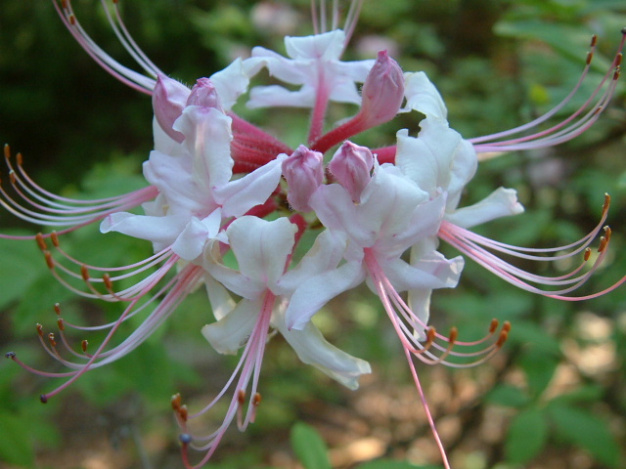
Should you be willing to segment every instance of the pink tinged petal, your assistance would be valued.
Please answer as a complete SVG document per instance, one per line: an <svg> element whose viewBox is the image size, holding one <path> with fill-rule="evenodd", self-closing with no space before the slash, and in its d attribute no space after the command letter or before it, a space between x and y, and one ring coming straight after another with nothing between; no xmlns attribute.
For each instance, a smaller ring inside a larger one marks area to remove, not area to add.
<svg viewBox="0 0 626 469"><path fill-rule="evenodd" d="M350 193L352 200L356 203L360 201L361 194L366 185L371 181L371 172L374 165L374 158L372 153L367 147L359 146L347 141L340 147L334 155L328 166L329 170L337 181Z"/></svg>
<svg viewBox="0 0 626 469"><path fill-rule="evenodd" d="M447 110L443 100L439 92L428 78L424 72L416 72L412 73L405 73L405 89L406 105L403 111L409 111L414 110L423 114L427 117L442 121L447 122Z"/></svg>
<svg viewBox="0 0 626 469"><path fill-rule="evenodd" d="M255 75L264 63L256 59L249 59L242 61L239 57L224 69L211 75L210 79L216 89L222 105L225 110L230 110L236 102L240 95L246 92L248 88L250 80L250 76Z"/></svg>
<svg viewBox="0 0 626 469"><path fill-rule="evenodd" d="M463 228L468 228L499 218L507 216L520 214L524 211L524 207L520 204L517 198L517 194L515 190L500 187L483 200L473 205L459 209L452 213L446 215L446 220L454 224Z"/></svg>
<svg viewBox="0 0 626 469"><path fill-rule="evenodd" d="M395 163L404 173L424 190L433 196L441 190L449 192L448 208L453 208L458 201L463 187L471 178L475 172L477 165L477 159L474 151L469 143L461 138L457 132L449 128L446 123L428 118L420 122L422 129L417 138L409 137L406 129L400 130L397 134L397 150Z"/></svg>
<svg viewBox="0 0 626 469"><path fill-rule="evenodd" d="M294 329L303 330L314 314L318 311L330 300L341 293L357 286L365 279L365 270L360 262L348 262L333 270L327 271L311 278L294 292L285 313L286 325L289 330Z"/></svg>
<svg viewBox="0 0 626 469"><path fill-rule="evenodd" d="M326 33L303 37L285 37L285 45L288 56L297 60L310 59L333 60L339 60L344 50L346 38L345 33L341 30L335 30Z"/></svg>
<svg viewBox="0 0 626 469"><path fill-rule="evenodd" d="M316 96L315 89L311 87L304 87L300 90L296 91L292 91L278 85L271 85L269 86L261 86L255 87L251 90L250 97L247 107L252 109L266 107L303 107L308 108L314 105Z"/></svg>
<svg viewBox="0 0 626 469"><path fill-rule="evenodd" d="M464 261L463 257L459 256L449 260L438 252L434 252L429 255L410 265L401 259L397 259L381 262L380 265L387 277L398 292L416 289L426 289L453 288L457 285L464 266Z"/></svg>
<svg viewBox="0 0 626 469"><path fill-rule="evenodd" d="M244 298L251 300L255 300L261 297L267 290L266 285L260 280L256 278L251 278L237 270L226 267L222 262L220 251L220 243L214 240L205 250L202 265L205 270L226 288L232 292Z"/></svg>
<svg viewBox="0 0 626 469"><path fill-rule="evenodd" d="M263 297L253 301L243 299L239 301L236 307L224 317L215 323L205 325L202 329L202 333L205 338L217 352L224 354L236 354L241 347L246 344L247 340L251 335L258 318L263 305Z"/></svg>
<svg viewBox="0 0 626 469"><path fill-rule="evenodd" d="M210 79L206 78L199 78L193 88L186 102L186 106L198 106L206 108L215 108L222 111L221 105L217 91Z"/></svg>
<svg viewBox="0 0 626 469"><path fill-rule="evenodd" d="M118 232L136 238L148 240L155 244L155 250L159 250L171 245L186 226L188 220L187 216L177 215L159 217L129 214L131 213L119 212L110 215L103 220L100 227L101 233L107 233L113 231Z"/></svg>
<svg viewBox="0 0 626 469"><path fill-rule="evenodd" d="M341 260L346 247L346 239L342 232L328 230L324 230L317 237L313 245L302 259L298 262L297 266L288 270L278 282L277 286L279 290L275 293L285 296L290 296L299 287L308 281L308 279L327 271L335 269Z"/></svg>
<svg viewBox="0 0 626 469"><path fill-rule="evenodd" d="M340 383L353 390L359 387L358 379L361 375L371 373L371 368L368 362L350 355L327 342L318 329L310 321L302 330L288 329L284 323L275 325L296 353L301 361L315 367Z"/></svg>
<svg viewBox="0 0 626 469"><path fill-rule="evenodd" d="M207 217L201 220L195 217L191 219L185 228L178 237L172 246L172 251L180 257L185 260L191 261L197 258L203 251L207 241L216 237L219 231L222 217L220 209L216 209Z"/></svg>
<svg viewBox="0 0 626 469"><path fill-rule="evenodd" d="M223 318L235 308L237 304L235 302L224 286L213 278L210 274L205 273L204 280L206 290L214 317L218 321Z"/></svg>
<svg viewBox="0 0 626 469"><path fill-rule="evenodd" d="M154 147L155 151L174 156L179 156L184 152L181 143L171 138L162 128L154 116L152 124Z"/></svg>
<svg viewBox="0 0 626 469"><path fill-rule="evenodd" d="M296 151L282 162L282 173L286 180L289 187L287 194L287 198L289 203L294 210L302 212L307 212L312 210L308 203L311 196L315 191L323 182L324 175L323 162L323 155L318 152L312 151L300 144Z"/></svg>
<svg viewBox="0 0 626 469"><path fill-rule="evenodd" d="M213 192L216 202L222 205L223 213L225 217L235 216L240 217L253 207L264 203L271 195L279 184L282 173L282 162L288 156L283 154L243 177L220 187L216 187Z"/></svg>
<svg viewBox="0 0 626 469"><path fill-rule="evenodd" d="M407 296L407 303L410 309L419 320L414 323L428 324L430 313L430 309L432 289L409 289ZM426 339L425 330L417 330L416 333L420 341Z"/></svg>
<svg viewBox="0 0 626 469"><path fill-rule="evenodd" d="M200 187L211 188L225 184L230 180L234 163L230 153L230 145L232 138L231 125L232 119L216 108L206 108L199 106L189 106L184 109L182 116L174 124L175 130L179 131L185 135L184 146L193 160L193 178Z"/></svg>
<svg viewBox="0 0 626 469"><path fill-rule="evenodd" d="M184 138L182 134L173 129L173 124L181 115L190 92L189 88L177 81L169 78L163 75L159 75L152 95L152 101L155 117L162 130L171 138L177 142L182 142Z"/></svg>
<svg viewBox="0 0 626 469"><path fill-rule="evenodd" d="M288 257L292 252L295 242L295 235L298 227L285 218L280 218L274 221L267 221L253 216L243 216L232 223L226 231L232 251L236 257L242 274L265 285L271 290L275 289L277 281L281 278L285 270Z"/></svg>
<svg viewBox="0 0 626 469"><path fill-rule="evenodd" d="M359 115L363 117L367 123L367 127L371 127L388 121L394 118L400 109L404 96L404 78L403 73L397 62L389 57L386 51L381 51L378 55L377 60L367 76L362 89L362 107Z"/></svg>

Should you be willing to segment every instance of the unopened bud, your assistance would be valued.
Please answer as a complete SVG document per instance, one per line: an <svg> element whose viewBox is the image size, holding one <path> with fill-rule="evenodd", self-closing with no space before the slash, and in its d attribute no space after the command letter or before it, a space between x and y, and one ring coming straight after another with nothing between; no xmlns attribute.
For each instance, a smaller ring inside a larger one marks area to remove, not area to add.
<svg viewBox="0 0 626 469"><path fill-rule="evenodd" d="M367 122L370 127L387 122L396 116L401 106L404 96L404 76L402 70L395 60L389 57L386 51L380 51L375 63L367 76L362 88L362 108L360 113Z"/></svg>
<svg viewBox="0 0 626 469"><path fill-rule="evenodd" d="M350 194L352 199L355 203L359 202L362 191L371 179L371 173L374 163L374 157L371 151L367 147L363 147L346 141L336 152L329 164L329 169L333 176Z"/></svg>
<svg viewBox="0 0 626 469"><path fill-rule="evenodd" d="M159 75L153 92L152 99L153 108L156 120L165 133L175 141L180 142L184 141L184 136L172 128L173 124L180 116L190 95L190 90L178 81L169 78L163 75Z"/></svg>
<svg viewBox="0 0 626 469"><path fill-rule="evenodd" d="M319 152L313 151L301 144L293 154L283 161L282 166L283 174L289 186L287 197L289 203L294 210L305 212L313 210L309 205L309 201L311 196L323 182L323 155Z"/></svg>
<svg viewBox="0 0 626 469"><path fill-rule="evenodd" d="M188 105L195 105L208 108L213 108L222 109L216 89L210 79L206 78L200 78L193 87L186 103Z"/></svg>

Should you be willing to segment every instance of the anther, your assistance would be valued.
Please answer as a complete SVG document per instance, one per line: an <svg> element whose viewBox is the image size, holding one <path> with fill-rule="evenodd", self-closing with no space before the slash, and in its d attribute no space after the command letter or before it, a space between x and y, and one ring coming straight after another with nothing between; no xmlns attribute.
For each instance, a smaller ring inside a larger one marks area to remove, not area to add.
<svg viewBox="0 0 626 469"><path fill-rule="evenodd" d="M106 288L109 292L113 293L113 284L110 278L109 274L107 274L105 273L102 278L103 281Z"/></svg>
<svg viewBox="0 0 626 469"><path fill-rule="evenodd" d="M47 245L43 236L42 233L38 233L35 237L37 243L40 249L41 250L45 252L47 249Z"/></svg>
<svg viewBox="0 0 626 469"><path fill-rule="evenodd" d="M55 313L58 315L62 314L61 313L60 303L59 305L59 303L55 303L54 308Z"/></svg>
<svg viewBox="0 0 626 469"><path fill-rule="evenodd" d="M598 252L601 253L606 249L607 243L607 239L605 236L601 236L600 239L600 243L598 248Z"/></svg>
<svg viewBox="0 0 626 469"><path fill-rule="evenodd" d="M86 353L88 346L88 342L85 338L81 343L81 346L83 353Z"/></svg>
<svg viewBox="0 0 626 469"><path fill-rule="evenodd" d="M261 402L262 398L260 393L258 392L256 393L255 394L253 400L253 406L258 406Z"/></svg>
<svg viewBox="0 0 626 469"><path fill-rule="evenodd" d="M509 321L505 321L504 325L503 323L502 331L506 332L508 335L508 333L511 329L511 323Z"/></svg>
<svg viewBox="0 0 626 469"><path fill-rule="evenodd" d="M44 251L44 254L46 262L47 265L50 270L54 270L55 266L55 264L51 254L49 251Z"/></svg>
<svg viewBox="0 0 626 469"><path fill-rule="evenodd" d="M81 273L82 277L85 282L89 282L90 277L89 274L87 267L83 264L81 267Z"/></svg>
<svg viewBox="0 0 626 469"><path fill-rule="evenodd" d="M42 337L43 337L43 326L39 323L36 324L36 329L39 336Z"/></svg>
<svg viewBox="0 0 626 469"><path fill-rule="evenodd" d="M4 148L4 156L7 160L11 158L11 155L10 148L9 144L5 143Z"/></svg>
<svg viewBox="0 0 626 469"><path fill-rule="evenodd" d="M54 247L58 248L60 243L59 244L59 239L57 234L54 230L51 234L50 232L50 238Z"/></svg>
<svg viewBox="0 0 626 469"><path fill-rule="evenodd" d="M12 359L16 358L16 353L12 351L10 352L5 353L5 358L10 359Z"/></svg>
<svg viewBox="0 0 626 469"><path fill-rule="evenodd" d="M593 51L592 53L591 51L587 53L586 64L586 65L590 65L592 61L593 57Z"/></svg>
<svg viewBox="0 0 626 469"><path fill-rule="evenodd" d="M72 13L68 18L69 21L72 26L75 26L76 24L76 19L74 15Z"/></svg>
<svg viewBox="0 0 626 469"><path fill-rule="evenodd" d="M619 67L616 67L613 77L613 80L616 81L619 79L621 72L621 67L617 66Z"/></svg>
<svg viewBox="0 0 626 469"><path fill-rule="evenodd" d="M48 340L50 344L52 347L56 347L57 345L57 343L55 339L54 333L49 333L48 336Z"/></svg>
<svg viewBox="0 0 626 469"><path fill-rule="evenodd" d="M430 327L427 331L427 341L425 347L426 348L430 347L435 340L436 336L436 330L434 327Z"/></svg>
<svg viewBox="0 0 626 469"><path fill-rule="evenodd" d="M611 202L611 198L610 194L606 193L605 192L605 197L603 207L603 211L607 211L609 208Z"/></svg>
<svg viewBox="0 0 626 469"><path fill-rule="evenodd" d="M188 418L188 409L186 405L181 405L177 412L181 420L181 421L186 422Z"/></svg>
<svg viewBox="0 0 626 469"><path fill-rule="evenodd" d="M20 151L16 155L16 161L18 166L22 166L23 162L23 157Z"/></svg>
<svg viewBox="0 0 626 469"><path fill-rule="evenodd" d="M65 329L64 322L62 318L58 318L57 321L58 328L60 331L64 331Z"/></svg>
<svg viewBox="0 0 626 469"><path fill-rule="evenodd" d="M180 442L184 445L187 445L191 443L193 439L192 438L189 434L183 433L185 434L180 434L179 437Z"/></svg>
<svg viewBox="0 0 626 469"><path fill-rule="evenodd" d="M491 322L490 325L489 330L490 334L493 334L496 330L498 328L499 322L498 320L494 318Z"/></svg>
<svg viewBox="0 0 626 469"><path fill-rule="evenodd" d="M9 173L9 178L12 185L15 185L17 180L17 178L14 171L12 169Z"/></svg>
<svg viewBox="0 0 626 469"><path fill-rule="evenodd" d="M585 262L589 260L591 255L592 250L588 247L585 250L584 256L584 260Z"/></svg>
<svg viewBox="0 0 626 469"><path fill-rule="evenodd" d="M622 54L621 52L617 54L615 58L615 67L619 67L621 65L623 58L623 52Z"/></svg>
<svg viewBox="0 0 626 469"><path fill-rule="evenodd" d="M621 29L621 33L624 35L626 35L626 27L625 27Z"/></svg>
<svg viewBox="0 0 626 469"><path fill-rule="evenodd" d="M43 394L41 395L40 396L40 402L44 404L45 404L48 402L48 398L47 395Z"/></svg>
<svg viewBox="0 0 626 469"><path fill-rule="evenodd" d="M182 398L180 393L176 393L178 394L173 395L171 399L171 403L172 407L173 410L177 411L180 409L182 402Z"/></svg>
<svg viewBox="0 0 626 469"><path fill-rule="evenodd" d="M594 34L591 39L590 46L591 47L595 47L597 43L597 40L598 38L596 34Z"/></svg>
<svg viewBox="0 0 626 469"><path fill-rule="evenodd" d="M449 338L448 337L449 343L449 347L452 347L457 339L458 337L458 330L456 327L452 327L450 331Z"/></svg>
<svg viewBox="0 0 626 469"><path fill-rule="evenodd" d="M243 390L239 390L237 395L237 399L240 406L243 406L245 402L246 394L247 393Z"/></svg>
<svg viewBox="0 0 626 469"><path fill-rule="evenodd" d="M496 346L497 348L501 348L508 338L508 331L503 329L500 333L500 335L497 342L496 341Z"/></svg>

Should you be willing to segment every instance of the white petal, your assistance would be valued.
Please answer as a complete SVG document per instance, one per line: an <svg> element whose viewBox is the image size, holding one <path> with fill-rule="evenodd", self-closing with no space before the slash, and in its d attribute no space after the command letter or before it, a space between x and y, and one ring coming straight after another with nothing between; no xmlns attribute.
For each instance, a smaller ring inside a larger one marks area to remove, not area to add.
<svg viewBox="0 0 626 469"><path fill-rule="evenodd" d="M234 310L218 321L214 323L205 325L202 329L202 334L215 350L223 354L235 354L246 342L252 331L257 320L262 307L263 299L255 301L251 301L243 299L238 304Z"/></svg>
<svg viewBox="0 0 626 469"><path fill-rule="evenodd" d="M207 272L204 276L204 281L207 293L214 317L218 321L222 319L236 307L236 303L226 289L210 275Z"/></svg>
<svg viewBox="0 0 626 469"><path fill-rule="evenodd" d="M254 75L263 64L256 59L243 61L239 57L224 69L211 75L210 79L214 86L220 99L220 102L224 110L230 110L237 100L239 96L247 91L249 84L251 75Z"/></svg>
<svg viewBox="0 0 626 469"><path fill-rule="evenodd" d="M405 73L405 95L407 102L404 111L414 110L420 112L426 116L446 122L447 122L447 110L444 102L439 92L428 78L424 72L416 72L414 73Z"/></svg>
<svg viewBox="0 0 626 469"><path fill-rule="evenodd" d="M313 315L319 310L331 299L343 292L355 287L365 279L365 273L361 263L351 262L342 265L336 269L325 272L310 279L296 290L291 298L285 314L287 328L302 330L310 320Z"/></svg>
<svg viewBox="0 0 626 469"><path fill-rule="evenodd" d="M464 265L464 261L463 257L459 256L449 260L437 252L432 253L432 254L421 259L417 262L410 265L401 259L390 260L381 265L382 268L396 290L400 292L415 289L424 289L453 288L457 285Z"/></svg>
<svg viewBox="0 0 626 469"><path fill-rule="evenodd" d="M285 37L285 44L288 55L293 59L310 59L333 60L338 60L342 54L345 46L345 33L341 30L335 30L326 33L303 37Z"/></svg>
<svg viewBox="0 0 626 469"><path fill-rule="evenodd" d="M187 224L188 218L184 216L173 215L171 216L157 217L140 215L136 215L124 212L118 212L108 216L101 222L100 231L103 233L114 231L136 238L148 240L155 243L155 250L159 246L163 248L171 245Z"/></svg>
<svg viewBox="0 0 626 469"><path fill-rule="evenodd" d="M222 205L223 213L225 217L233 216L240 217L250 210L254 206L264 203L271 195L279 184L282 173L282 161L288 156L283 154L273 160L241 178L219 187L215 188L214 193L216 201Z"/></svg>
<svg viewBox="0 0 626 469"><path fill-rule="evenodd" d="M297 354L301 361L314 366L332 378L349 388L354 390L358 388L358 378L363 374L371 374L371 368L368 362L350 355L327 342L320 332L310 321L303 330L289 330L284 323L275 325Z"/></svg>
<svg viewBox="0 0 626 469"><path fill-rule="evenodd" d="M241 273L246 276L262 283L271 290L275 289L276 283L283 274L288 256L292 253L295 242L295 234L298 227L286 218L280 218L274 221L268 221L252 216L244 216L234 221L226 231L230 245L237 259Z"/></svg>
<svg viewBox="0 0 626 469"><path fill-rule="evenodd" d="M219 230L221 221L221 210L217 209L203 220L193 217L182 232L178 237L172 246L172 251L185 260L191 261L197 258L202 252L208 240L214 238L217 234Z"/></svg>
<svg viewBox="0 0 626 469"><path fill-rule="evenodd" d="M502 217L519 214L523 212L525 208L517 201L517 194L515 190L500 187L483 200L473 205L459 209L452 213L446 215L446 220L456 225L464 228L468 228Z"/></svg>

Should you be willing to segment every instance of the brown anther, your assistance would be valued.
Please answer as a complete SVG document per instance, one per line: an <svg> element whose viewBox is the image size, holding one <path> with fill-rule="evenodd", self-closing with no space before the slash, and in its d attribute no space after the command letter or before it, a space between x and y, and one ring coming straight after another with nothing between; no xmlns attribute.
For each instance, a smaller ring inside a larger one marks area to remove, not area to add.
<svg viewBox="0 0 626 469"><path fill-rule="evenodd" d="M173 410L177 411L180 409L182 402L182 398L180 393L176 393L178 394L173 395L171 399L171 403L172 407Z"/></svg>
<svg viewBox="0 0 626 469"><path fill-rule="evenodd" d="M65 10L66 9L68 8L68 0L61 0L61 8Z"/></svg>
<svg viewBox="0 0 626 469"><path fill-rule="evenodd" d="M587 65L590 65L592 61L593 57L593 51L592 53L591 51L587 53L586 62Z"/></svg>
<svg viewBox="0 0 626 469"><path fill-rule="evenodd" d="M458 337L458 330L457 328L453 326L450 331L449 338L448 337L450 347L453 346Z"/></svg>
<svg viewBox="0 0 626 469"><path fill-rule="evenodd" d="M74 26L76 25L76 19L74 15L72 14L70 15L69 15L68 19L71 25Z"/></svg>
<svg viewBox="0 0 626 469"><path fill-rule="evenodd" d="M611 201L611 197L610 194L606 193L605 192L605 197L603 207L603 212L608 210L610 206Z"/></svg>
<svg viewBox="0 0 626 469"><path fill-rule="evenodd" d="M50 270L54 270L55 266L54 261L50 252L48 251L44 251L44 254L46 262L47 265Z"/></svg>
<svg viewBox="0 0 626 469"><path fill-rule="evenodd" d="M88 270L88 269L84 263L81 267L81 273L82 277L85 282L89 282L90 278Z"/></svg>
<svg viewBox="0 0 626 469"><path fill-rule="evenodd" d="M497 342L496 341L496 346L497 348L501 348L508 338L508 331L504 330L503 329L500 333L500 335Z"/></svg>
<svg viewBox="0 0 626 469"><path fill-rule="evenodd" d="M50 232L50 237L51 241L54 246L54 247L58 248L60 244L59 241L59 239L57 234L54 230L51 234Z"/></svg>
<svg viewBox="0 0 626 469"><path fill-rule="evenodd" d="M55 313L58 315L62 314L61 313L60 303L59 305L59 303L55 303L54 308Z"/></svg>
<svg viewBox="0 0 626 469"><path fill-rule="evenodd" d="M608 225L603 228L605 235L605 236L607 239L607 244L610 240L612 235L612 229Z"/></svg>
<svg viewBox="0 0 626 469"><path fill-rule="evenodd" d="M509 321L505 321L504 325L503 323L502 331L506 332L508 335L508 333L511 329L511 323Z"/></svg>
<svg viewBox="0 0 626 469"><path fill-rule="evenodd" d="M48 402L48 398L45 394L41 394L43 395L40 395L40 402L44 404L46 404Z"/></svg>
<svg viewBox="0 0 626 469"><path fill-rule="evenodd" d="M429 327L427 331L427 338L426 347L429 347L434 341L436 337L436 329L433 327Z"/></svg>
<svg viewBox="0 0 626 469"><path fill-rule="evenodd" d="M16 155L16 162L18 166L22 166L23 164L23 157L20 151Z"/></svg>
<svg viewBox="0 0 626 469"><path fill-rule="evenodd" d="M62 318L58 318L57 320L57 324L60 331L64 331L65 329L64 322Z"/></svg>
<svg viewBox="0 0 626 469"><path fill-rule="evenodd" d="M50 344L52 347L56 347L57 345L57 343L55 339L54 333L49 333L48 336L48 340Z"/></svg>
<svg viewBox="0 0 626 469"><path fill-rule="evenodd" d="M113 0L113 3L116 4L120 1L118 0Z"/></svg>
<svg viewBox="0 0 626 469"><path fill-rule="evenodd" d="M81 341L81 348L84 354L85 353L86 353L88 346L88 341L84 339L84 340Z"/></svg>
<svg viewBox="0 0 626 469"><path fill-rule="evenodd" d="M184 422L186 422L188 418L188 409L186 405L181 405L179 409L178 408L178 412L180 419Z"/></svg>
<svg viewBox="0 0 626 469"><path fill-rule="evenodd" d="M39 248L41 250L45 252L47 249L47 245L45 241L45 239L42 233L38 233L35 237L37 243Z"/></svg>
<svg viewBox="0 0 626 469"><path fill-rule="evenodd" d="M607 239L605 236L601 236L600 239L600 243L598 248L598 252L601 253L606 249L607 243Z"/></svg>
<svg viewBox="0 0 626 469"><path fill-rule="evenodd" d="M257 406L261 403L262 397L260 393L258 392L254 394L253 401L253 406Z"/></svg>
<svg viewBox="0 0 626 469"><path fill-rule="evenodd" d="M590 46L591 47L595 47L597 43L597 39L598 39L597 35L593 34L591 39Z"/></svg>
<svg viewBox="0 0 626 469"><path fill-rule="evenodd" d="M12 185L15 185L17 179L14 171L12 169L9 173L9 178Z"/></svg>
<svg viewBox="0 0 626 469"><path fill-rule="evenodd" d="M4 156L7 160L11 158L11 155L10 148L9 144L5 143L4 148Z"/></svg>
<svg viewBox="0 0 626 469"><path fill-rule="evenodd" d="M245 402L246 394L247 393L243 390L239 390L237 394L237 399L240 406L243 406Z"/></svg>
<svg viewBox="0 0 626 469"><path fill-rule="evenodd" d="M584 260L585 262L589 260L591 255L592 250L588 247L585 249L584 256Z"/></svg>
<svg viewBox="0 0 626 469"><path fill-rule="evenodd" d="M619 67L616 67L613 77L613 80L616 81L618 80L621 74L621 67L617 66Z"/></svg>
<svg viewBox="0 0 626 469"><path fill-rule="evenodd" d="M113 284L110 278L109 274L105 273L102 277L102 279L107 290L111 292L113 292Z"/></svg>
<svg viewBox="0 0 626 469"><path fill-rule="evenodd" d="M615 62L614 66L618 67L621 65L623 58L623 52L622 54L621 52L617 54L615 58Z"/></svg>
<svg viewBox="0 0 626 469"><path fill-rule="evenodd" d="M492 335L497 329L499 324L499 321L495 318L493 319L492 320L490 324L489 331Z"/></svg>
<svg viewBox="0 0 626 469"><path fill-rule="evenodd" d="M43 326L39 323L36 324L36 329L39 336L42 337L43 337Z"/></svg>

